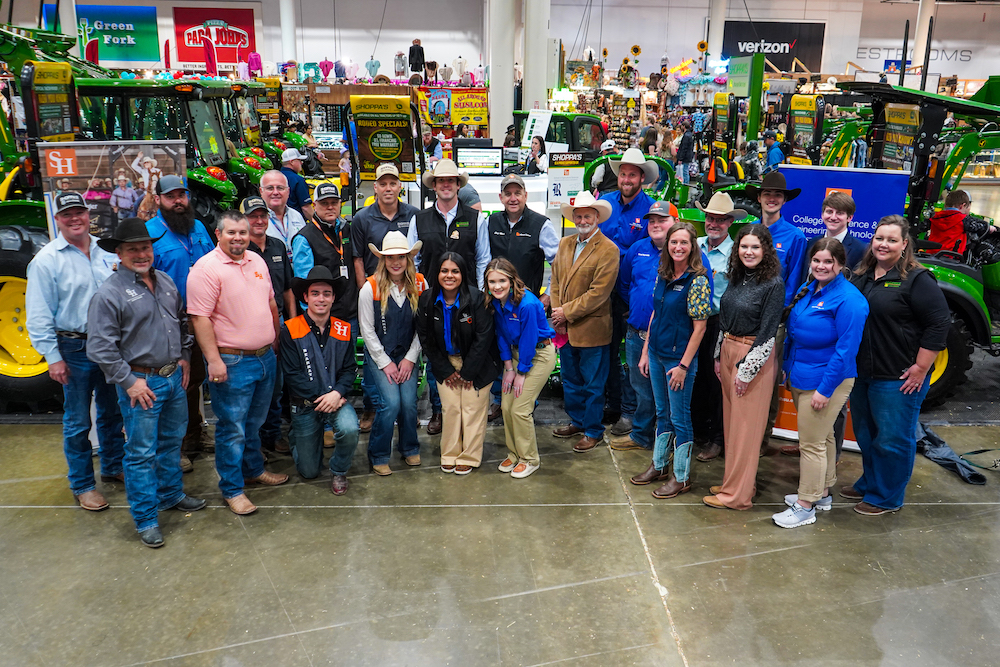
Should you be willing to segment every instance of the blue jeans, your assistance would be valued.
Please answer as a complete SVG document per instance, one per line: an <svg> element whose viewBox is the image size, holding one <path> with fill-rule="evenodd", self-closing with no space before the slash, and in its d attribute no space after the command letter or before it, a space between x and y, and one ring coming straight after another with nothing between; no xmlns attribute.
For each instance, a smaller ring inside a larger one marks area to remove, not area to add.
<svg viewBox="0 0 1000 667"><path fill-rule="evenodd" d="M697 355L692 360L682 388L678 390L670 389L667 372L680 363L680 357L673 358L661 357L650 350L649 355L650 380L656 404L657 422L657 438L654 453L653 462L657 470L663 470L669 458L667 448L662 446L660 435L666 433L674 433L674 454L673 468L675 478L681 482L687 481L689 476L693 439L693 431L690 408L694 382L697 372Z"/></svg>
<svg viewBox="0 0 1000 667"><path fill-rule="evenodd" d="M921 405L929 389L929 374L920 390L908 395L900 391L903 380L879 380L858 377L850 396L850 406L856 438L862 454L863 474L853 485L856 491L864 495L864 502L884 509L895 510L903 505L906 486L912 474L916 451L916 429Z"/></svg>
<svg viewBox="0 0 1000 667"><path fill-rule="evenodd" d="M101 475L110 476L120 474L123 470L124 441L122 417L117 402L115 386L107 384L104 375L98 366L86 357L86 340L58 337L59 350L68 368L68 384L63 386L64 400L63 432L64 442L64 453L68 464L70 488L74 495L79 495L96 488L92 459L92 446L89 439L91 427L90 408L92 399L96 404Z"/></svg>
<svg viewBox="0 0 1000 667"><path fill-rule="evenodd" d="M690 162L683 162L678 164L678 169L680 170L682 181L685 185L690 183Z"/></svg>
<svg viewBox="0 0 1000 667"><path fill-rule="evenodd" d="M430 369L430 364L425 362L425 369L426 385L428 389L428 399L432 408L432 414L441 414L442 410L441 401L436 381ZM416 368L414 372L416 373Z"/></svg>
<svg viewBox="0 0 1000 667"><path fill-rule="evenodd" d="M612 308L612 338L610 350L609 372L607 378L605 389L606 397L605 406L608 411L632 418L636 408L636 397L630 382L628 366L621 363L620 352L627 328L626 315L628 308L623 299L615 292L611 296Z"/></svg>
<svg viewBox="0 0 1000 667"><path fill-rule="evenodd" d="M128 437L125 447L125 487L132 517L139 532L158 525L157 514L159 510L169 509L184 499L180 454L182 441L187 428L187 395L182 386L182 371L178 368L169 378L133 372L134 377L143 379L157 398L149 409L143 409L137 402L134 408L125 390L117 387L118 400Z"/></svg>
<svg viewBox="0 0 1000 667"><path fill-rule="evenodd" d="M390 382L383 371L378 369L366 349L365 354L365 365L370 366L374 389L372 397L375 406L376 414L369 437L368 455L371 465L383 465L388 463L392 450L393 425L399 423L399 437L397 447L403 457L419 454L419 442L417 438L417 387L419 375L419 367L415 366L409 379L401 385ZM433 385L433 376L428 385Z"/></svg>
<svg viewBox="0 0 1000 667"><path fill-rule="evenodd" d="M608 345L586 348L573 346L567 342L560 350L561 373L564 395L565 410L573 425L584 430L586 436L597 439L603 438L604 428L602 424L604 392L610 365L610 350Z"/></svg>
<svg viewBox="0 0 1000 667"><path fill-rule="evenodd" d="M631 438L634 442L647 449L652 448L655 431L656 404L650 379L642 375L638 368L644 341L636 331L630 327L627 332L625 343L630 382L636 397L636 408L633 416Z"/></svg>
<svg viewBox="0 0 1000 667"><path fill-rule="evenodd" d="M264 462L261 450L260 429L266 418L273 394L276 359L273 350L260 357L222 354L221 358L227 367L228 378L225 382L212 384L212 408L217 417L215 463L220 479L219 486L224 498L229 499L243 494L245 481L260 476L264 471Z"/></svg>
<svg viewBox="0 0 1000 667"><path fill-rule="evenodd" d="M359 423L357 415L352 405L347 403L333 413L322 413L315 411L313 406L303 406L294 402L291 407L291 443L292 454L299 474L306 479L312 479L318 476L322 464L323 452L323 435L324 427L329 425L334 433L335 447L329 461L330 472L335 475L346 475L348 471L358 443L359 433Z"/></svg>

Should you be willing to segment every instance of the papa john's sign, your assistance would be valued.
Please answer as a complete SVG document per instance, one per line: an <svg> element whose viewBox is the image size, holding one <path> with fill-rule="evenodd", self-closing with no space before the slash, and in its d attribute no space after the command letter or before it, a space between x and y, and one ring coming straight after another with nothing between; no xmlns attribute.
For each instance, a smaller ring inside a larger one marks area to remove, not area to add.
<svg viewBox="0 0 1000 667"><path fill-rule="evenodd" d="M228 64L233 65L240 61L246 61L248 54L256 50L255 42L254 13L252 9L210 9L186 7L174 7L173 13L178 66L182 67L187 63L205 63L205 53L202 39L207 36L216 47L217 59L220 65Z"/></svg>

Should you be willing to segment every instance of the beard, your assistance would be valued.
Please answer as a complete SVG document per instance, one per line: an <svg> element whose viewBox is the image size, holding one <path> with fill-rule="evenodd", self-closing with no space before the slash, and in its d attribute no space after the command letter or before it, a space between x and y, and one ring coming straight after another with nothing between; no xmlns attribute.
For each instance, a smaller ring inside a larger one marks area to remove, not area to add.
<svg viewBox="0 0 1000 667"><path fill-rule="evenodd" d="M168 227L175 233L186 235L190 233L193 228L195 219L192 207L189 205L182 211L178 211L173 208L168 209L160 207L160 211L162 216Z"/></svg>

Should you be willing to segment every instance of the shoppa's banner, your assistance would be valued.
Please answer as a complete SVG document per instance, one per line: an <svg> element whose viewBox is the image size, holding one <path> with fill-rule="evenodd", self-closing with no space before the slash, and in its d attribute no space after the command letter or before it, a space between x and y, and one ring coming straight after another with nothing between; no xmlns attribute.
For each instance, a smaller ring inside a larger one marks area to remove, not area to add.
<svg viewBox="0 0 1000 667"><path fill-rule="evenodd" d="M821 218L823 201L831 192L838 191L850 195L856 203L856 212L849 228L852 236L869 242L879 219L887 215L904 213L909 174L905 172L869 169L789 165L780 165L780 172L784 174L789 188L802 188L802 194L785 204L782 210L784 219L800 228L810 238L824 234L826 230Z"/></svg>
<svg viewBox="0 0 1000 667"><path fill-rule="evenodd" d="M416 89L421 118L424 123L435 126L455 125L462 123L469 125L487 125L489 121L488 106L488 90L484 88L454 88L422 86Z"/></svg>
<svg viewBox="0 0 1000 667"><path fill-rule="evenodd" d="M381 163L396 163L401 181L416 181L414 142L409 96L369 95L351 95L351 108L357 128L360 179L374 182L376 170Z"/></svg>

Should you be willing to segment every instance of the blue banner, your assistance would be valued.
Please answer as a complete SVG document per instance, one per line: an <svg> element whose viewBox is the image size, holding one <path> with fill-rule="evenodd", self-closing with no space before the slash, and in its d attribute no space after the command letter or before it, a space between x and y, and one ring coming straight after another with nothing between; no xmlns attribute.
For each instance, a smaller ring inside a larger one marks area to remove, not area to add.
<svg viewBox="0 0 1000 667"><path fill-rule="evenodd" d="M856 203L856 212L849 228L851 234L860 240L870 241L878 221L884 216L894 214L904 215L909 173L883 170L814 166L780 165L780 172L785 176L788 189L801 188L801 195L783 205L782 217L800 228L808 238L823 235L826 230L821 218L823 201L831 192L838 191L850 195Z"/></svg>

